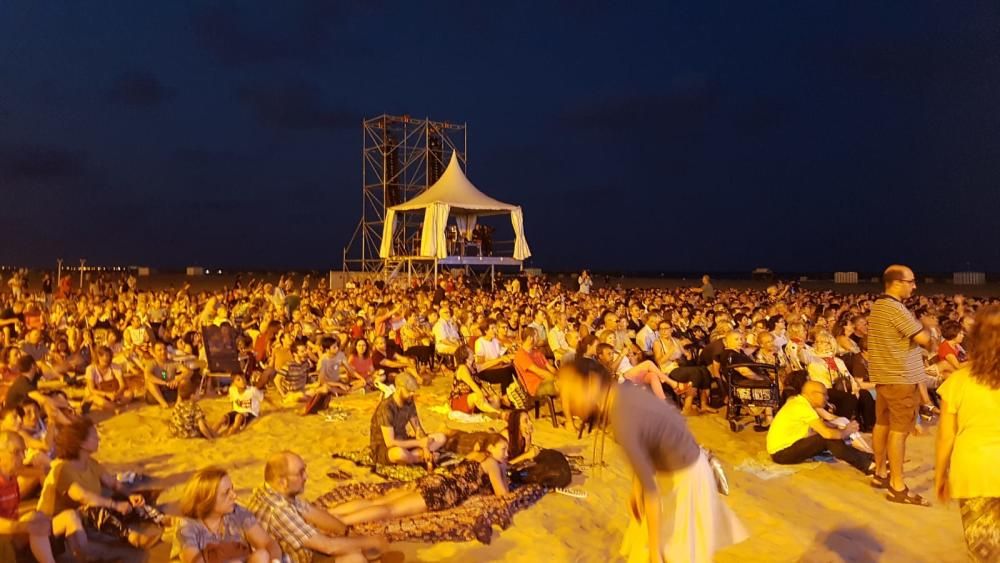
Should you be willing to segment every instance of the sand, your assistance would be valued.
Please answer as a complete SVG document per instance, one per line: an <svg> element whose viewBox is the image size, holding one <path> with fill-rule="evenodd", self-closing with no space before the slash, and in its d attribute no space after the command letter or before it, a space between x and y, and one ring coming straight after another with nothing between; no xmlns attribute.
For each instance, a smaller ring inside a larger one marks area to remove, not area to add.
<svg viewBox="0 0 1000 563"><path fill-rule="evenodd" d="M725 464L732 490L727 502L750 530L751 539L716 554L719 562L771 561L965 561L965 555L958 509L955 503L925 508L890 504L858 473L844 463L812 463L791 474L768 479L735 468L757 458L764 449L764 436L749 429L733 435L720 414L689 419L690 427L700 443L712 449ZM337 467L363 481L381 479L344 461L332 460L330 452L364 447L368 443L369 419L377 399L376 394L335 399L335 405L354 411L349 421L329 422L322 416L301 417L295 412L265 404L260 418L241 434L211 442L170 438L165 426L168 414L155 407L141 406L99 423L101 443L97 458L113 471L141 471L161 477L170 486L160 499L171 504L179 499L186 478L199 468L215 463L228 468L242 500L263 478L263 460L274 451L289 449L303 455L309 468L305 498L314 499L337 484L326 474ZM583 500L552 493L516 516L512 528L495 532L492 543L393 544L392 561L606 562L619 560L618 549L627 521L626 502L631 476L621 452L609 438L603 468L590 468L573 483L590 494ZM933 495L933 429L928 435L910 437L906 466L910 488L929 498ZM593 436L579 439L553 427L544 416L535 423L536 443L591 458ZM472 430L430 410L431 405L443 403L449 384L440 379L419 396L418 407L429 431L447 426ZM202 399L201 404L213 422L229 409L225 398ZM167 547L162 545L152 553L151 561L167 561Z"/></svg>

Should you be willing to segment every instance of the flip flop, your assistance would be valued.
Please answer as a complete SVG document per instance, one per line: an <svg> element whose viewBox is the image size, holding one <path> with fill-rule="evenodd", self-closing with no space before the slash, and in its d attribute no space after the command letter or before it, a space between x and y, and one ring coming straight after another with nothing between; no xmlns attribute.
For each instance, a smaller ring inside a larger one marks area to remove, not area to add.
<svg viewBox="0 0 1000 563"><path fill-rule="evenodd" d="M887 500L894 503L927 507L931 506L929 502L918 494L911 494L907 486L901 491L897 491L889 487L886 496Z"/></svg>
<svg viewBox="0 0 1000 563"><path fill-rule="evenodd" d="M588 493L582 489L572 488L556 488L555 491L556 493L560 494L574 498L581 499L585 499L588 497Z"/></svg>

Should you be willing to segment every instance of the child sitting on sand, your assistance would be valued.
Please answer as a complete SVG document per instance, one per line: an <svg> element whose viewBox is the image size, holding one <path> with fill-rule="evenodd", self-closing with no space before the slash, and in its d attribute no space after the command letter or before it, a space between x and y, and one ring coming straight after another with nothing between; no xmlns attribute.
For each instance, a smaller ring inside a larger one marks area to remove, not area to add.
<svg viewBox="0 0 1000 563"><path fill-rule="evenodd" d="M318 363L316 382L307 385L305 393L308 399L303 412L304 415L314 414L324 409L328 406L331 397L340 395L361 387L360 382L356 385L347 385L346 377L351 369L346 357L341 349L339 340L334 337L328 336L322 338L320 343L323 351Z"/></svg>
<svg viewBox="0 0 1000 563"><path fill-rule="evenodd" d="M185 380L178 388L178 400L172 412L171 419L168 426L171 436L179 438L202 438L211 439L215 437L215 433L208 424L204 412L197 403L194 383Z"/></svg>
<svg viewBox="0 0 1000 563"><path fill-rule="evenodd" d="M232 409L220 422L215 429L216 435L232 435L241 430L259 416L261 402L264 396L263 391L255 386L248 386L245 377L240 374L233 376L232 384L229 389L229 397L232 403Z"/></svg>

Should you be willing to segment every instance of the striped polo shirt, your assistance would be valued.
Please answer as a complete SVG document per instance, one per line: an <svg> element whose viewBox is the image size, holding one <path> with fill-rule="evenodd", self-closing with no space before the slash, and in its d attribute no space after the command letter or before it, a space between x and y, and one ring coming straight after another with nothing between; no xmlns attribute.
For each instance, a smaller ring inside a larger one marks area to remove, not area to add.
<svg viewBox="0 0 1000 563"><path fill-rule="evenodd" d="M882 295L872 306L868 320L869 326L868 342L870 380L877 384L917 384L924 378L925 374L920 347L911 339L923 329L921 324L901 301L890 296Z"/></svg>

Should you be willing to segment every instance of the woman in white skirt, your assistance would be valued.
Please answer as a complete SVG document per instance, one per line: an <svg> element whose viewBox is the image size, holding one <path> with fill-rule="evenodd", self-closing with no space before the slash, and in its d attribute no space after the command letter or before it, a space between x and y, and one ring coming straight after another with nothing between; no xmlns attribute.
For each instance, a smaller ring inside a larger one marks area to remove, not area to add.
<svg viewBox="0 0 1000 563"><path fill-rule="evenodd" d="M620 553L631 563L688 562L711 562L716 551L747 538L747 531L718 495L712 467L689 431L683 417L674 406L659 400L647 391L629 383L617 384L605 368L593 360L580 359L563 366L559 373L559 390L571 415L587 420L597 419L610 427L634 470L633 491L630 497L631 519Z"/></svg>

